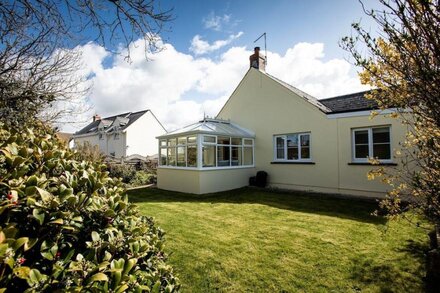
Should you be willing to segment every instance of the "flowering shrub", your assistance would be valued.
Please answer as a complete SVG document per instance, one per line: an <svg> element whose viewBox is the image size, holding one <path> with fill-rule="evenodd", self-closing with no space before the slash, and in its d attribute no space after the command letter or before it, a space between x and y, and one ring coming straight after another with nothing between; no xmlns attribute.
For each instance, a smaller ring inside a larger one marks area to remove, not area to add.
<svg viewBox="0 0 440 293"><path fill-rule="evenodd" d="M90 162L73 160L73 153L66 149L55 139L52 131L38 125L31 129L17 131L0 124L0 292L6 290L11 292L74 291L98 292L102 291L117 292L133 291L138 292L176 292L179 288L179 283L170 266L166 264L166 256L163 252L163 240L164 232L155 226L152 219L140 215L136 207L128 202L120 181L109 177L103 166Z"/></svg>

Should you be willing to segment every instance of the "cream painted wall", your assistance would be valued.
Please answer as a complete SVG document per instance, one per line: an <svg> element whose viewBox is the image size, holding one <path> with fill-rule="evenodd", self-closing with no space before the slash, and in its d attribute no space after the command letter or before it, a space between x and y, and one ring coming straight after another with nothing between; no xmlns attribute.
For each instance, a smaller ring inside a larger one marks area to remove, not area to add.
<svg viewBox="0 0 440 293"><path fill-rule="evenodd" d="M249 177L255 176L255 168L245 168L216 170L201 170L179 169L175 169L163 167L159 167L157 171L158 182L157 180L158 188L168 190L196 194L201 194L218 192L240 188L248 185Z"/></svg>
<svg viewBox="0 0 440 293"><path fill-rule="evenodd" d="M200 177L199 175L200 171L196 170L190 170L174 169L159 167L157 170L157 184L158 188L168 190L188 193L195 194L200 194Z"/></svg>
<svg viewBox="0 0 440 293"><path fill-rule="evenodd" d="M379 116L370 121L369 116L331 119L317 108L282 85L255 69L251 69L244 78L218 115L218 118L227 119L255 132L255 162L256 170L268 171L270 184L275 187L323 192L353 194L365 196L376 196L381 195L387 190L386 186L377 181L368 181L366 174L373 166L358 166L348 165L351 160L351 128L378 125L392 125L392 149L398 148L398 141L404 138L405 128L396 120ZM273 136L277 134L289 134L299 132L311 132L311 155L314 165L292 164L271 164L274 159L274 147Z"/></svg>
<svg viewBox="0 0 440 293"><path fill-rule="evenodd" d="M126 154L127 156L137 154L144 156L158 154L158 142L156 137L162 135L166 133L166 131L154 116L151 111L148 111L131 125L126 129L126 143L127 147Z"/></svg>
<svg viewBox="0 0 440 293"><path fill-rule="evenodd" d="M119 158L125 155L125 133L120 132L120 136L119 140L114 140L114 134L103 134L102 139L99 139L99 135L95 134L86 136L74 137L74 144L82 144L87 141L92 145L98 145L102 153L109 156L113 152L115 152L115 157Z"/></svg>

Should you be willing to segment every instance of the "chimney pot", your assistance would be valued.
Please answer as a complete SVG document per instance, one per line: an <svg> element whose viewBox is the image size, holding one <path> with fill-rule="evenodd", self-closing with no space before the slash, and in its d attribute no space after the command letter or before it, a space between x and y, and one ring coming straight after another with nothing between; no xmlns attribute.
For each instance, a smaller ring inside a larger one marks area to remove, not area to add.
<svg viewBox="0 0 440 293"><path fill-rule="evenodd" d="M250 67L251 67L255 68L263 72L265 72L265 57L261 55L260 54L260 47L255 47L254 50L254 54L253 54L249 57L250 63Z"/></svg>
<svg viewBox="0 0 440 293"><path fill-rule="evenodd" d="M97 114L96 113L93 117L93 122L101 120L101 116Z"/></svg>

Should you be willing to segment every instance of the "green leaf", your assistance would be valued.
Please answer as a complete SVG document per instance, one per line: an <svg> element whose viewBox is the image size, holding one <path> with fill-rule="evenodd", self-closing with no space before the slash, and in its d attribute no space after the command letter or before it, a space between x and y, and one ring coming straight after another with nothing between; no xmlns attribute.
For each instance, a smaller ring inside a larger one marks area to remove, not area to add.
<svg viewBox="0 0 440 293"><path fill-rule="evenodd" d="M45 214L38 209L33 209L33 217L36 218L40 225L42 225L44 222Z"/></svg>
<svg viewBox="0 0 440 293"><path fill-rule="evenodd" d="M96 274L89 278L88 282L103 281L108 281L108 278L106 274L102 273L96 273Z"/></svg>
<svg viewBox="0 0 440 293"><path fill-rule="evenodd" d="M17 250L23 245L29 241L29 238L27 237L21 237L21 238L16 239L13 245L12 244L12 248L16 251Z"/></svg>
<svg viewBox="0 0 440 293"><path fill-rule="evenodd" d="M48 192L45 190L38 187L36 187L37 192L39 193L43 201L49 201L52 197L52 195Z"/></svg>
<svg viewBox="0 0 440 293"><path fill-rule="evenodd" d="M24 244L24 251L26 251L30 249L38 242L38 238L30 238L29 241Z"/></svg>
<svg viewBox="0 0 440 293"><path fill-rule="evenodd" d="M48 223L51 224L57 224L62 225L64 223L63 219L59 218L59 219L54 220Z"/></svg>
<svg viewBox="0 0 440 293"><path fill-rule="evenodd" d="M31 270L29 267L25 266L22 266L14 268L13 273L18 277L22 279L27 279Z"/></svg>
<svg viewBox="0 0 440 293"><path fill-rule="evenodd" d="M160 289L160 285L161 285L160 281L157 281L154 285L151 292L154 293L159 293Z"/></svg>
<svg viewBox="0 0 440 293"><path fill-rule="evenodd" d="M91 236L93 241L96 242L100 240L100 236L99 235L96 231L92 231Z"/></svg>

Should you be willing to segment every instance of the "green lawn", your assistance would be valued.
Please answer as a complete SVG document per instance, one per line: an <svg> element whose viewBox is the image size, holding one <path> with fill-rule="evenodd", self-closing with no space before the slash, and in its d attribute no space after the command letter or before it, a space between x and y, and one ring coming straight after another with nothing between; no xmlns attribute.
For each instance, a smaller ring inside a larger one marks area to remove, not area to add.
<svg viewBox="0 0 440 293"><path fill-rule="evenodd" d="M166 250L171 253L170 260L182 282L184 292L386 292L423 292L424 254L427 243L426 232L403 221L393 221L387 225L386 220L370 215L377 204L363 201L329 198L288 193L277 193L255 189L244 189L205 196L197 196L154 189L132 190L129 194L131 201L136 202L143 214L154 217L158 225L167 232Z"/></svg>

